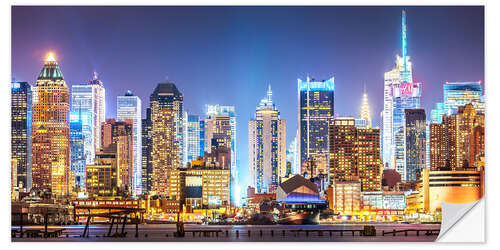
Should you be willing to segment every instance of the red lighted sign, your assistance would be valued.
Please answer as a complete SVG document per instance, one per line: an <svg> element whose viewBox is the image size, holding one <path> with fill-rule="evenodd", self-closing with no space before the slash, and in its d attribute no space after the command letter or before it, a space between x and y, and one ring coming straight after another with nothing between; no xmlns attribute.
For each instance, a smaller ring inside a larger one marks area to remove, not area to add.
<svg viewBox="0 0 500 250"><path fill-rule="evenodd" d="M412 94L414 89L416 86L412 83L405 83L401 84L400 88L401 94Z"/></svg>

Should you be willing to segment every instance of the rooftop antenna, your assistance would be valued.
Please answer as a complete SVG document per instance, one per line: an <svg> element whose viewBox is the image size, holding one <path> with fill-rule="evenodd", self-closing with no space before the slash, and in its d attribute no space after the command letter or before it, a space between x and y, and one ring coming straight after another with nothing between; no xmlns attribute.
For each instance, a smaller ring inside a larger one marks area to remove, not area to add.
<svg viewBox="0 0 500 250"><path fill-rule="evenodd" d="M402 39L401 37L402 41L401 43L402 49L401 48L402 54L404 68L404 71L407 71L407 64L406 60L407 54L407 40L406 21L406 10L403 9L402 12Z"/></svg>

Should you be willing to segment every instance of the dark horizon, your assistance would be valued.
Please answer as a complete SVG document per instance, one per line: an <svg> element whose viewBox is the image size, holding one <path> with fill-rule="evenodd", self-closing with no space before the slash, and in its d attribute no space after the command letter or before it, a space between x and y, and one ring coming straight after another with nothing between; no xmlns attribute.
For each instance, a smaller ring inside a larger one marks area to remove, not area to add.
<svg viewBox="0 0 500 250"><path fill-rule="evenodd" d="M273 90L273 99L281 114L281 119L287 120L287 145L294 139L297 128L297 78L305 79L308 75L319 80L335 77L335 114L358 117L365 83L374 127L379 126L383 100L383 74L393 68L396 54L400 53L401 9L407 9L408 50L413 66L414 80L423 83L422 105L428 120L435 103L442 101L442 85L447 81L481 81L484 93L484 6L472 6L395 7L389 6L372 7L358 6L269 6L265 7L199 6L186 7L180 6L146 7L104 6L100 7L12 6L12 76L17 81L26 81L33 85L42 67L47 53L53 51L68 85L87 83L92 77L92 72L97 70L106 90L106 118L116 117L116 97L130 90L142 99L143 117L153 89L168 76L168 80L174 83L184 96L184 107L187 112L203 115L205 104L234 105L238 116L237 134L240 181L242 194L246 194L248 161L248 122L254 115L256 106L265 95L269 82Z"/></svg>

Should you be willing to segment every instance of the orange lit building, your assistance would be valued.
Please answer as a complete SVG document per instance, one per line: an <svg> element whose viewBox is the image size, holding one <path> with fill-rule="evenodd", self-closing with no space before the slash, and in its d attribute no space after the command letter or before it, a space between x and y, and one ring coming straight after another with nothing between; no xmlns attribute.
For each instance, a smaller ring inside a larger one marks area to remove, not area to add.
<svg viewBox="0 0 500 250"><path fill-rule="evenodd" d="M335 119L333 123L330 127L329 135L330 155L330 182L333 186L333 182L348 182L358 178L361 183L361 187L363 192L372 191L381 191L382 165L380 155L380 130L377 128L357 128L355 125L355 119L351 117L341 117Z"/></svg>
<svg viewBox="0 0 500 250"><path fill-rule="evenodd" d="M152 166L151 189L151 194L169 196L169 191L167 175L167 171L182 167L182 141L179 136L179 132L182 138L183 97L174 83L159 83L150 97L152 128L151 134L152 140Z"/></svg>
<svg viewBox="0 0 500 250"><path fill-rule="evenodd" d="M130 118L125 121L117 121L114 119L106 119L106 122L101 125L101 148L105 148L112 147L116 149L116 153L117 165L116 169L117 181L117 185L119 189L124 190L131 191L131 187L133 175L133 122Z"/></svg>
<svg viewBox="0 0 500 250"><path fill-rule="evenodd" d="M33 138L32 145L32 187L42 189L51 189L52 193L59 195L67 195L72 191L73 183L71 183L74 175L70 172L70 165L69 154L70 150L69 139L69 90L57 62L51 52L50 53L38 77L35 85L33 94L32 133Z"/></svg>

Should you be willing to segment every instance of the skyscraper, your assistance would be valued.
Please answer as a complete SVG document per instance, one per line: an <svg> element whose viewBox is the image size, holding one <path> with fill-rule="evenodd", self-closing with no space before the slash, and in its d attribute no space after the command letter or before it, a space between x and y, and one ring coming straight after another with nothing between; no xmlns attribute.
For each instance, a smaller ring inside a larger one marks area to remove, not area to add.
<svg viewBox="0 0 500 250"><path fill-rule="evenodd" d="M181 139L182 135L183 103L183 96L173 83L159 83L150 97L151 116L152 126L151 135L153 148L152 149L152 166L151 193L159 195L168 195L167 178L166 171L172 169L176 169L182 167L182 151L183 147ZM181 136L179 138L179 131Z"/></svg>
<svg viewBox="0 0 500 250"><path fill-rule="evenodd" d="M396 135L404 124L404 109L411 109L420 108L421 84L413 82L412 71L412 64L408 55L407 50L406 21L406 11L402 10L401 55L396 55L395 67L391 71L384 73L384 99L383 122L383 162L390 168L395 168L396 156L396 149L398 142L396 142Z"/></svg>
<svg viewBox="0 0 500 250"><path fill-rule="evenodd" d="M152 152L153 148L152 141L152 127L153 127L151 115L151 108L146 108L146 118L142 120L142 134L141 132L142 138L142 174L141 178L142 189L142 193L148 193L151 191L152 173Z"/></svg>
<svg viewBox="0 0 500 250"><path fill-rule="evenodd" d="M84 188L86 187L86 170L85 147L85 139L83 131L83 127L90 127L91 115L87 112L71 111L69 116L70 132L70 170L74 172L75 176L75 187Z"/></svg>
<svg viewBox="0 0 500 250"><path fill-rule="evenodd" d="M355 126L355 119L351 117L336 117L329 129L329 161L329 174L330 184L335 186L335 183L342 183L359 182L361 185L361 190L365 192L372 191L380 191L381 187L382 165L380 157L380 130L377 128L360 128Z"/></svg>
<svg viewBox="0 0 500 250"><path fill-rule="evenodd" d="M240 195L238 173L238 168L239 162L237 158L237 131L236 127L237 123L237 119L235 110L235 106L225 106L217 104L207 104L206 107L205 132L205 151L211 147L212 130L210 127L214 120L226 119L224 118L214 118L216 117L225 116L229 117L229 122L231 131L230 135L231 141L231 182L233 191L231 195L233 196L231 200L238 206L240 199ZM227 128L223 130L227 132ZM223 124L227 124L224 121Z"/></svg>
<svg viewBox="0 0 500 250"><path fill-rule="evenodd" d="M444 110L445 114L449 115L458 113L458 107L471 103L478 113L484 113L484 106L481 106L481 102L482 92L481 82L446 82L443 86L443 90Z"/></svg>
<svg viewBox="0 0 500 250"><path fill-rule="evenodd" d="M302 166L308 159L312 159L316 161L324 160L326 161L328 152L328 128L334 117L334 77L328 80L322 81L316 81L308 77L305 82L298 78L298 125L299 133L298 137L300 160L299 164ZM325 161L324 164L328 165Z"/></svg>
<svg viewBox="0 0 500 250"><path fill-rule="evenodd" d="M27 191L31 188L32 156L32 86L26 82L12 82L11 93L11 159L15 160L16 180L12 183L14 186Z"/></svg>
<svg viewBox="0 0 500 250"><path fill-rule="evenodd" d="M94 71L93 79L85 84L74 84L71 88L71 112L77 112L90 114L90 121L83 125L84 144L86 164L91 164L94 159L96 150L100 147L101 143L100 141L101 125L105 120L104 116L105 114L105 91L101 81L97 77L97 73Z"/></svg>
<svg viewBox="0 0 500 250"><path fill-rule="evenodd" d="M37 79L33 94L33 120L32 118L33 138L33 165L32 169L33 187L40 189L51 189L52 193L58 195L68 195L72 189L72 174L70 170L70 161L69 126L69 90L57 62L52 53L50 53Z"/></svg>
<svg viewBox="0 0 500 250"><path fill-rule="evenodd" d="M405 124L404 128L405 146L405 151L404 155L405 159L405 164L402 172L399 172L403 181L416 181L420 172L426 167L426 136L427 132L425 109L405 109Z"/></svg>
<svg viewBox="0 0 500 250"><path fill-rule="evenodd" d="M134 96L131 91L127 91L124 96L117 96L117 121L124 121L127 119L131 119L133 122L133 170L132 189L135 194L140 195L142 192L141 175L142 177L142 130L141 101L138 96Z"/></svg>
<svg viewBox="0 0 500 250"><path fill-rule="evenodd" d="M286 159L287 157L287 162L290 162L291 164L291 173L294 174L301 174L298 151L297 136L296 136L289 145L287 150L287 154Z"/></svg>
<svg viewBox="0 0 500 250"><path fill-rule="evenodd" d="M249 169L252 185L256 188L258 193L269 191L271 184L276 188L281 182L281 177L286 176L286 121L280 119L280 115L272 100L272 95L271 86L269 85L266 98L262 99L256 110L255 118L249 121Z"/></svg>
<svg viewBox="0 0 500 250"><path fill-rule="evenodd" d="M195 160L199 156L203 157L205 148L205 122L203 118L198 115L189 114L185 113L184 118L184 131L185 135L184 146L184 166L189 162Z"/></svg>

